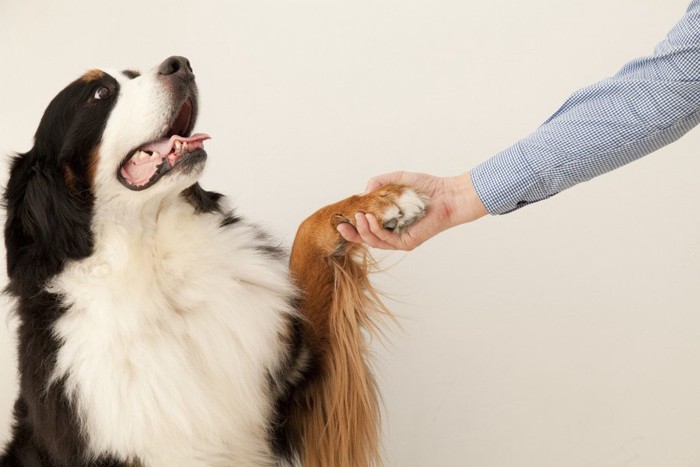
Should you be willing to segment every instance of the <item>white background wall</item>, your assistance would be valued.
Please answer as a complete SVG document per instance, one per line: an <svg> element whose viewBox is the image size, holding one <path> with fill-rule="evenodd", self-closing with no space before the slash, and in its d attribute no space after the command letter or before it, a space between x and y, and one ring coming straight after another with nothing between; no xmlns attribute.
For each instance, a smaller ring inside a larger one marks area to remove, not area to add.
<svg viewBox="0 0 700 467"><path fill-rule="evenodd" d="M264 223L289 245L299 222L315 208L362 190L369 176L404 168L447 175L463 172L537 128L574 90L615 73L627 60L650 53L686 9L688 0L374 1L232 1L206 2L121 0L117 2L0 0L0 154L28 150L41 115L49 100L67 83L91 67L150 68L171 54L188 55L196 71L202 98L198 130L212 134L204 186L229 194L241 212ZM376 280L395 300L389 304L401 317L404 330L392 333L389 347L375 346L386 410L386 454L388 466L562 467L658 466L700 466L700 209L700 130L696 129L682 140L638 162L519 212L453 229L409 254L396 253L385 257L392 269ZM12 324L3 305L0 323L0 440L8 436L9 415L16 388Z"/></svg>

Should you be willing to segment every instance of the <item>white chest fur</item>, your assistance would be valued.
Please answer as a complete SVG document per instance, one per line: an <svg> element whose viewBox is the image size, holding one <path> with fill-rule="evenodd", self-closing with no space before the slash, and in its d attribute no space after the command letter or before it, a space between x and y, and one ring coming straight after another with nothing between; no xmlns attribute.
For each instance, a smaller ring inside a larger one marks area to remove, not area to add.
<svg viewBox="0 0 700 467"><path fill-rule="evenodd" d="M195 215L192 207L178 198L146 222L115 222L108 212L94 222L96 249L91 257L68 265L52 282L49 290L60 295L68 310L56 323L54 332L62 342L52 380L64 379L67 391L76 404L93 454L111 453L122 459L138 457L148 466L270 465L274 463L268 447L265 422L271 408L267 388L266 370L276 368L282 351L279 336L285 325L285 314L292 313L289 304L292 291L285 261L273 258L256 247L263 244L255 228L240 222L222 229L219 215Z"/></svg>

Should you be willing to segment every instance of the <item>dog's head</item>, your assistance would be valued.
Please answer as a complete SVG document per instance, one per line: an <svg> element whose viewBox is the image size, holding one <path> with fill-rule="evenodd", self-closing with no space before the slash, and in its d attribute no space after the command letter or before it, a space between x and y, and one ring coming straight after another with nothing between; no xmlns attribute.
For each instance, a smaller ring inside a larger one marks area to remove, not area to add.
<svg viewBox="0 0 700 467"><path fill-rule="evenodd" d="M186 58L174 56L144 74L129 70L120 72L90 71L70 84L55 97L46 109L36 133L34 148L14 158L5 195L7 214L5 236L8 258L8 274L12 278L18 264L28 261L49 269L41 276L57 272L66 260L88 256L92 248L91 224L96 207L110 207L119 212L139 209L150 201L181 192L197 182L207 157L202 144L209 137L204 134L192 134L198 110L197 90L191 65Z"/></svg>

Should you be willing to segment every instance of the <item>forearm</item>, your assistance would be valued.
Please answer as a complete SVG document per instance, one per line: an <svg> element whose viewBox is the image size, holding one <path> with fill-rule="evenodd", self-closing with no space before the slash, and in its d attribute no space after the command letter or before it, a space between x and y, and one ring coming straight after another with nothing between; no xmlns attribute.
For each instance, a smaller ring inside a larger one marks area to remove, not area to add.
<svg viewBox="0 0 700 467"><path fill-rule="evenodd" d="M656 49L654 55L630 62L614 76L573 94L558 111L530 136L473 169L471 175L477 194L491 214L502 214L549 197L565 189L626 164L671 143L700 123L700 0L694 0L685 16Z"/></svg>

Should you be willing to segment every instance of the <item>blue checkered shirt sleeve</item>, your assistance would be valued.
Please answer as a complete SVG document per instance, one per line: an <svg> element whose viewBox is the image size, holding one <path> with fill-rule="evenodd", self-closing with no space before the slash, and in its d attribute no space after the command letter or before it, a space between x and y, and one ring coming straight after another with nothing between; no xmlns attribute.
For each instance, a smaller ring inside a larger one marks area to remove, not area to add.
<svg viewBox="0 0 700 467"><path fill-rule="evenodd" d="M574 93L559 110L531 135L472 169L471 176L477 193L491 214L503 214L552 196L570 187L617 168L648 154L676 140L700 123L700 0L693 0L685 15L649 57L637 59L624 66L616 75Z"/></svg>

